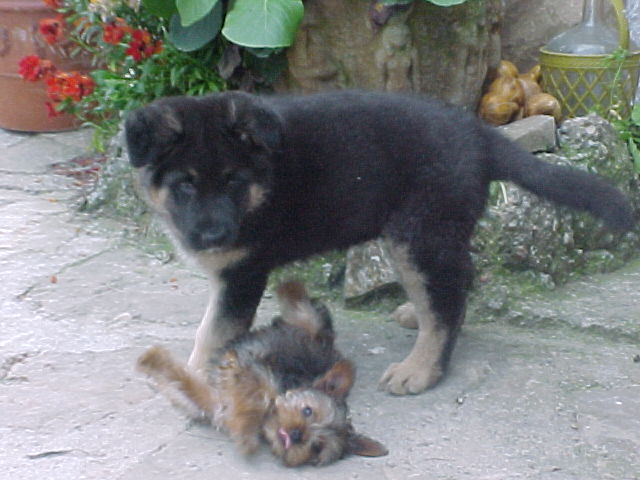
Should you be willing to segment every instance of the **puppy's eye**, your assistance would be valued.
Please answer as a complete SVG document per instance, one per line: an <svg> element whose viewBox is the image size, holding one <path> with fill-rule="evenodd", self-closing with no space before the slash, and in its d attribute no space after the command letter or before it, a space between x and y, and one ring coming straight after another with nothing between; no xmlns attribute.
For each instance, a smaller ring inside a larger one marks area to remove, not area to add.
<svg viewBox="0 0 640 480"><path fill-rule="evenodd" d="M310 417L313 413L312 407L306 406L301 410L302 415L306 418Z"/></svg>
<svg viewBox="0 0 640 480"><path fill-rule="evenodd" d="M240 187L244 185L249 181L249 177L246 172L240 171L235 171L224 176L223 181L225 185L229 187L234 188Z"/></svg>
<svg viewBox="0 0 640 480"><path fill-rule="evenodd" d="M194 196L197 192L195 185L191 181L187 180L183 180L176 183L174 187L177 193L190 197Z"/></svg>

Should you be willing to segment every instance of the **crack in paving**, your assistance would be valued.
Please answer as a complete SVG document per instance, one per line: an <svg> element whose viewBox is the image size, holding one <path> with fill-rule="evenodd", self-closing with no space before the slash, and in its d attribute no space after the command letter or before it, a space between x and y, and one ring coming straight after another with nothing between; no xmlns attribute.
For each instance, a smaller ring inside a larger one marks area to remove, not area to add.
<svg viewBox="0 0 640 480"><path fill-rule="evenodd" d="M27 359L35 356L41 352L36 351L34 352L26 352L18 354L12 355L5 359L0 366L0 382L4 383L8 383L12 379L10 376L11 372L15 365L25 363ZM16 377L16 379L23 378L21 377Z"/></svg>
<svg viewBox="0 0 640 480"><path fill-rule="evenodd" d="M50 450L36 453L32 454L26 454L25 457L30 460L35 460L60 456L72 454L80 454L85 457L98 458L104 458L107 456L104 454L98 454L92 453L88 451L80 449L61 449L57 450Z"/></svg>
<svg viewBox="0 0 640 480"><path fill-rule="evenodd" d="M82 266L86 263L95 259L112 251L118 247L112 246L95 253L74 261L72 263L64 265L48 277L50 282L59 276L78 266ZM40 281L28 287L23 291L15 296L14 298L19 301L24 301L30 294L33 290L40 286L42 282ZM75 239L80 236L77 234L71 239Z"/></svg>

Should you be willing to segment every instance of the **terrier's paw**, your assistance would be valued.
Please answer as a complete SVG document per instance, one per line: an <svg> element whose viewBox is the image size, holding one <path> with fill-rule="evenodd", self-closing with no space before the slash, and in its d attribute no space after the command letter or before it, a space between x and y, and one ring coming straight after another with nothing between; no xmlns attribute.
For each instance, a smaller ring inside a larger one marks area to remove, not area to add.
<svg viewBox="0 0 640 480"><path fill-rule="evenodd" d="M401 362L391 364L380 379L379 388L392 394L397 395L417 394L435 385L442 376L442 370L435 366L430 369L426 365L413 362L408 358Z"/></svg>
<svg viewBox="0 0 640 480"><path fill-rule="evenodd" d="M405 328L413 329L417 329L418 325L417 316L414 304L410 302L404 304L397 307L395 311L391 314L391 318L395 321L401 326Z"/></svg>

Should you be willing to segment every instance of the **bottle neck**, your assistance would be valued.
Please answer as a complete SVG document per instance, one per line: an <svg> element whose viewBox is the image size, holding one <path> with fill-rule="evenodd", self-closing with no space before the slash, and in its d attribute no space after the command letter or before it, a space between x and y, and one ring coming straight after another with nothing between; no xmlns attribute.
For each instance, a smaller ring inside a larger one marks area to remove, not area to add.
<svg viewBox="0 0 640 480"><path fill-rule="evenodd" d="M604 7L603 0L584 0L582 23L587 26L592 27L596 25L602 25L604 22Z"/></svg>

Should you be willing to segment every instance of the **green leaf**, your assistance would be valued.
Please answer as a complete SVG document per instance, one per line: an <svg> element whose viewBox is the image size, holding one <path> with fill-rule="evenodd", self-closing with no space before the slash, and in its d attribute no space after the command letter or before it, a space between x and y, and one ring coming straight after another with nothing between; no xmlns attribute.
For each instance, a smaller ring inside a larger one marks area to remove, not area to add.
<svg viewBox="0 0 640 480"><path fill-rule="evenodd" d="M222 33L229 41L242 46L258 48L267 48L286 47L292 44L299 24L302 19L304 8L301 0L233 0L227 13Z"/></svg>
<svg viewBox="0 0 640 480"><path fill-rule="evenodd" d="M378 0L377 2L378 4L391 6L396 5L406 5L411 3L415 0Z"/></svg>
<svg viewBox="0 0 640 480"><path fill-rule="evenodd" d="M177 9L175 0L142 0L142 6L152 14L160 18L169 19L173 14L177 12Z"/></svg>
<svg viewBox="0 0 640 480"><path fill-rule="evenodd" d="M632 110L631 117L632 120L635 125L639 125L640 127L640 103L636 104L635 104Z"/></svg>
<svg viewBox="0 0 640 480"><path fill-rule="evenodd" d="M429 2L439 6L446 7L452 6L454 5L458 5L466 2L468 0L426 0L429 1Z"/></svg>
<svg viewBox="0 0 640 480"><path fill-rule="evenodd" d="M634 168L636 173L640 174L640 150L632 138L629 138L628 143L629 150L633 160Z"/></svg>
<svg viewBox="0 0 640 480"><path fill-rule="evenodd" d="M202 19L209 13L210 13L216 4L221 4L220 0L176 0L176 4L180 19L181 25L185 27L189 26Z"/></svg>
<svg viewBox="0 0 640 480"><path fill-rule="evenodd" d="M172 16L169 27L168 38L179 50L187 52L193 51L202 47L212 40L219 33L222 23L222 2L218 2L211 11L200 20L185 28L181 23L178 14Z"/></svg>

